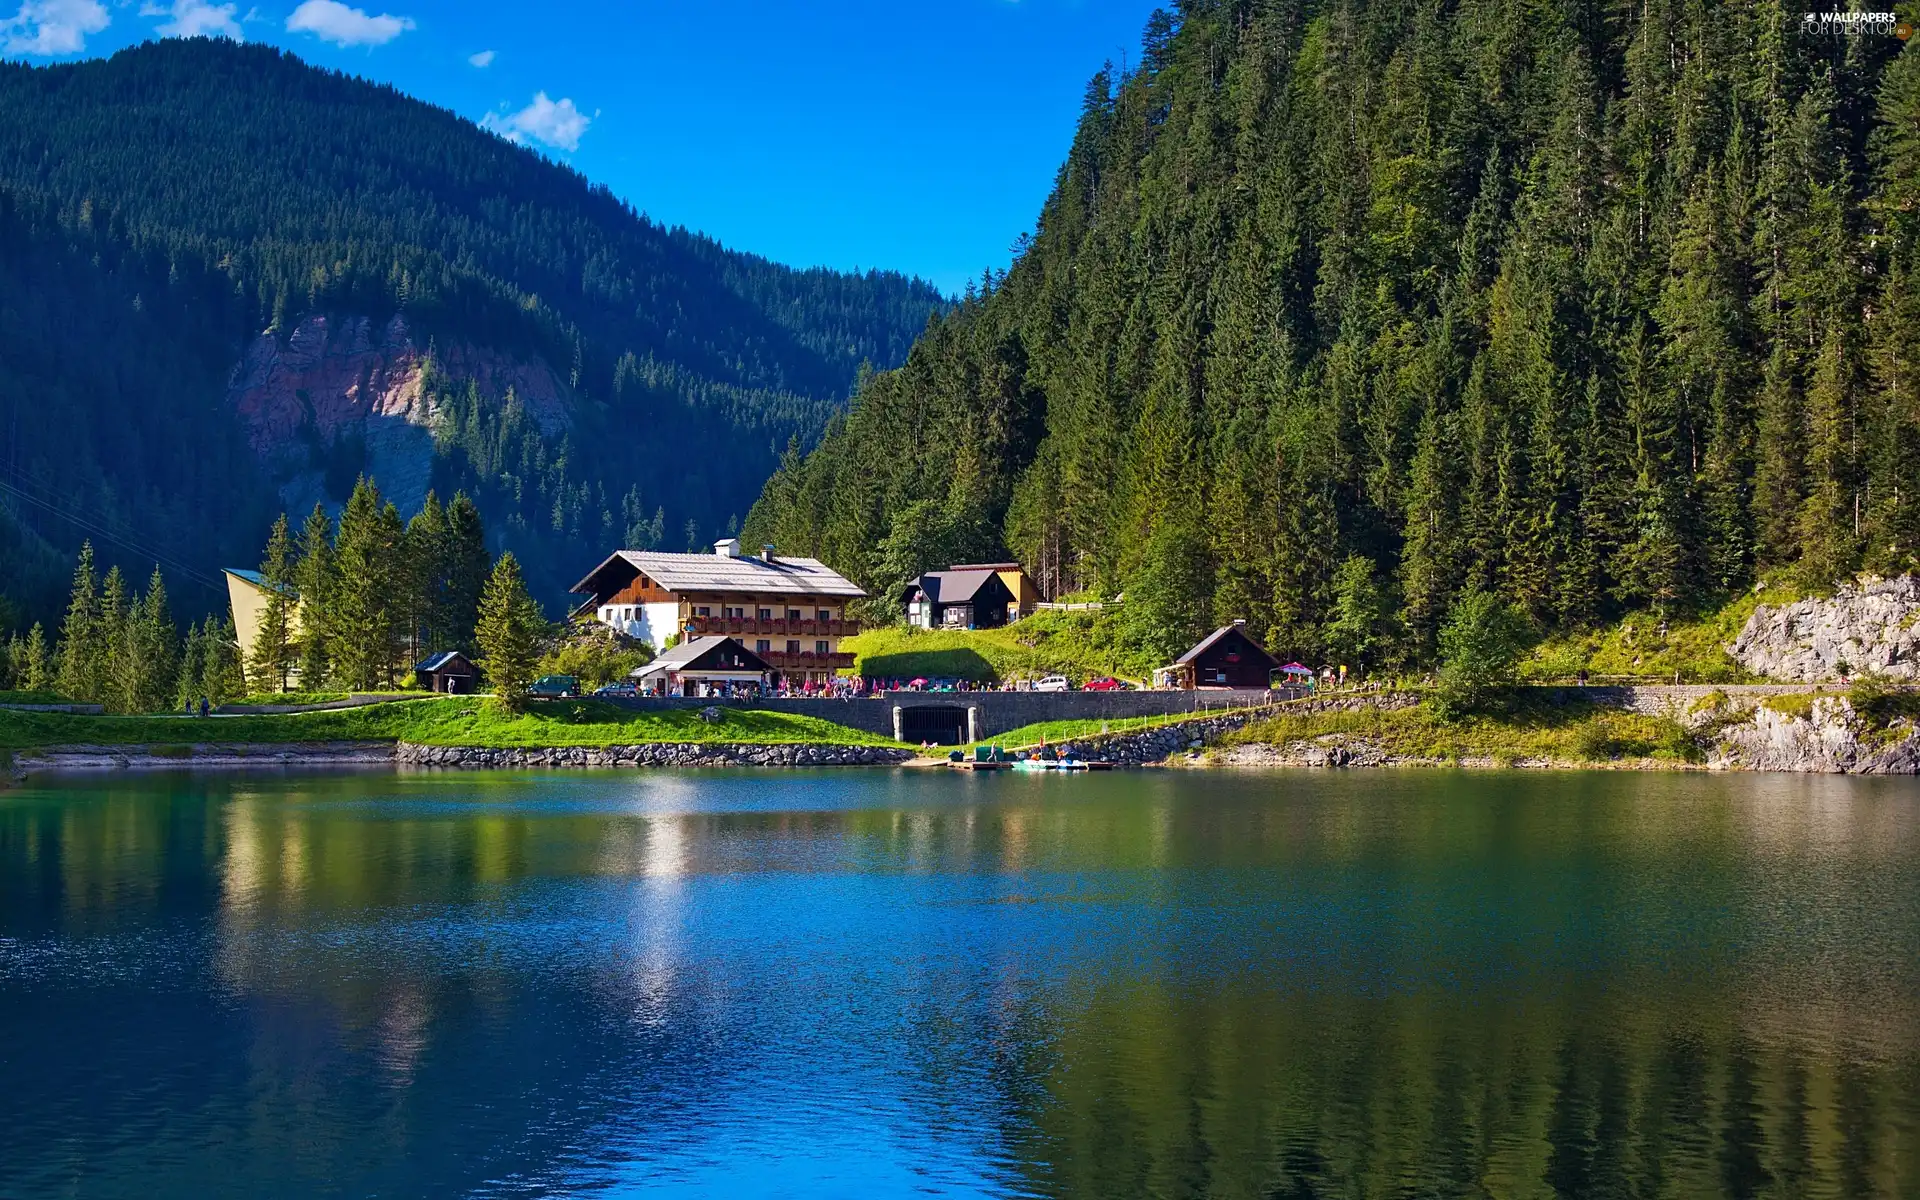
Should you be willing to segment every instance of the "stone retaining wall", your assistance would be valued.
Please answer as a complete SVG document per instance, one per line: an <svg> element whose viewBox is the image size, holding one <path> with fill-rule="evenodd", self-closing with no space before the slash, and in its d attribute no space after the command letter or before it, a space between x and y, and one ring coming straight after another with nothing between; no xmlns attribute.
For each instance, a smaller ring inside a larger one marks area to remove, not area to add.
<svg viewBox="0 0 1920 1200"><path fill-rule="evenodd" d="M636 711L712 706L773 711L809 716L890 738L896 735L895 710L931 707L972 710L971 732L976 739L991 738L1017 728L1045 722L1073 720L1123 720L1148 716L1164 716L1257 704L1270 693L1255 691L1146 690L1105 692L900 692L848 699L770 698L757 701L734 701L672 697L613 698L612 703Z"/></svg>
<svg viewBox="0 0 1920 1200"><path fill-rule="evenodd" d="M401 742L395 749L394 760L404 765L475 769L555 767L589 768L773 766L796 767L886 765L902 763L914 757L913 751L883 747L809 744L770 744L663 743L597 747L523 748L485 748L429 746Z"/></svg>
<svg viewBox="0 0 1920 1200"><path fill-rule="evenodd" d="M84 770L142 770L195 768L231 769L389 765L394 761L394 746L383 742L326 742L274 744L240 743L206 743L171 745L62 745L15 752L12 769L16 776L43 771Z"/></svg>
<svg viewBox="0 0 1920 1200"><path fill-rule="evenodd" d="M1248 723L1280 715L1368 709L1399 710L1419 703L1419 696L1401 691L1384 693L1335 695L1288 703L1282 708L1231 713L1168 724L1143 731L1108 734L1061 743L1061 747L1084 759L1110 762L1120 766L1141 766L1165 761L1178 754L1210 743L1224 734L1244 728Z"/></svg>

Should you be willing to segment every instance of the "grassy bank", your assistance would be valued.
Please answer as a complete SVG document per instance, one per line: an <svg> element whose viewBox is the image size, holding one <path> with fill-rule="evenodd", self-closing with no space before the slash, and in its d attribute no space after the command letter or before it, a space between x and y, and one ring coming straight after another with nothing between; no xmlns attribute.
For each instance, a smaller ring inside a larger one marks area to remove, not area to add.
<svg viewBox="0 0 1920 1200"><path fill-rule="evenodd" d="M1554 636L1540 643L1520 666L1523 681L1552 682L1571 680L1584 668L1594 679L1612 678L1685 683L1760 682L1725 652L1758 606L1791 603L1804 597L1803 591L1780 586L1738 594L1700 613L1663 618L1651 611L1636 612L1600 630Z"/></svg>
<svg viewBox="0 0 1920 1200"><path fill-rule="evenodd" d="M721 709L719 721L703 721L698 708L637 712L590 700L542 704L517 717L499 713L481 700L466 697L404 701L362 708L294 714L198 718L146 716L127 717L0 711L0 749L18 750L61 744L132 745L177 745L207 742L279 744L330 741L405 741L433 745L498 748L597 746L666 742L777 744L893 745L888 738L811 717L771 711Z"/></svg>
<svg viewBox="0 0 1920 1200"><path fill-rule="evenodd" d="M1473 758L1504 762L1522 759L1597 762L1649 758L1683 764L1702 757L1697 743L1677 721L1599 707L1576 699L1558 706L1536 698L1523 698L1505 711L1472 716L1459 721L1442 721L1425 704L1392 711L1373 709L1283 714L1256 722L1221 739L1219 745L1282 745L1334 735L1363 740L1396 757L1452 761Z"/></svg>
<svg viewBox="0 0 1920 1200"><path fill-rule="evenodd" d="M1112 618L1098 612L1042 612L1003 628L987 630L923 630L899 626L870 630L843 642L842 648L856 655L855 673L878 678L951 677L985 682L1063 674L1078 682L1111 675L1136 680L1147 677L1158 663L1147 662L1120 645Z"/></svg>

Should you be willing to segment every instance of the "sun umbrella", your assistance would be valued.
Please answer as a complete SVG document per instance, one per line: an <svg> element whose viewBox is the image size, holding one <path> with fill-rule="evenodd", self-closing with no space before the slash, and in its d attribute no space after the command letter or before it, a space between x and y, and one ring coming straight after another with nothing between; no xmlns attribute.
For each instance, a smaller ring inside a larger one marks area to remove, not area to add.
<svg viewBox="0 0 1920 1200"><path fill-rule="evenodd" d="M928 679L921 677L917 677L909 682L909 687L922 688L928 685Z"/></svg>

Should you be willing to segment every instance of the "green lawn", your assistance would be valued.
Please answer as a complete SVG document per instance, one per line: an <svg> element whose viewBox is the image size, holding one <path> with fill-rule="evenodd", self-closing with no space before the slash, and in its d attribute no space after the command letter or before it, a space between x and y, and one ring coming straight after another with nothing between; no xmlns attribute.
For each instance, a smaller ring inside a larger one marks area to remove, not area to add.
<svg viewBox="0 0 1920 1200"><path fill-rule="evenodd" d="M856 655L855 673L877 678L952 677L986 682L1064 674L1077 683L1110 675L1138 681L1147 677L1161 663L1146 662L1120 645L1111 616L1101 612L1041 612L1003 628L987 630L920 630L902 625L870 630L842 642L842 648Z"/></svg>
<svg viewBox="0 0 1920 1200"><path fill-rule="evenodd" d="M204 742L269 744L318 741L405 741L434 745L489 747L600 746L657 742L814 743L845 745L893 745L891 739L811 717L770 711L721 709L720 721L702 721L699 708L636 712L592 700L543 703L516 717L500 714L478 697L404 701L353 709L294 714L198 718L152 716L96 717L70 714L0 711L0 748L21 749L59 744L170 745Z"/></svg>
<svg viewBox="0 0 1920 1200"><path fill-rule="evenodd" d="M305 692L257 693L228 703L250 706L266 706L270 705L289 706L306 705L344 701L356 695L390 695L395 698L426 698L434 693L413 689L388 692L371 691L365 692Z"/></svg>
<svg viewBox="0 0 1920 1200"><path fill-rule="evenodd" d="M1675 721L1599 707L1576 699L1556 706L1542 696L1518 698L1508 711L1472 716L1458 722L1441 721L1424 704L1404 709L1283 713L1222 737L1221 744L1282 744L1334 734L1366 740L1399 757L1451 760L1473 757L1509 761L1522 758L1601 762L1619 759L1651 758L1679 762L1696 760L1700 752L1695 740Z"/></svg>

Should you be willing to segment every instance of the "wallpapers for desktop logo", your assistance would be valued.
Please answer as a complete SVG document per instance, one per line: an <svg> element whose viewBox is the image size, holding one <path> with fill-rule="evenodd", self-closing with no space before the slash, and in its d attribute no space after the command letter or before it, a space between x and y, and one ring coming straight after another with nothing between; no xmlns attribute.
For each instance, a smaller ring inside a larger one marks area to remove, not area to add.
<svg viewBox="0 0 1920 1200"><path fill-rule="evenodd" d="M1802 18L1802 31L1809 34L1831 36L1892 36L1904 41L1912 36L1913 26L1893 12L1849 11L1808 11Z"/></svg>

